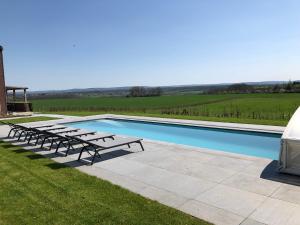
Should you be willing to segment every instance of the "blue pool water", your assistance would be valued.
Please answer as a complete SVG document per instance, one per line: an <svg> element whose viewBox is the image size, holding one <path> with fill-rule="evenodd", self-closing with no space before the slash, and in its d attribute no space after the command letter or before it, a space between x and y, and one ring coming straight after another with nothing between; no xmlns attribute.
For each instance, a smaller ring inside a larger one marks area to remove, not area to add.
<svg viewBox="0 0 300 225"><path fill-rule="evenodd" d="M277 134L240 131L236 131L225 129L219 129L199 127L188 126L167 124L146 122L122 120L101 119L103 120L97 120L73 123L70 123L69 126L93 131L106 132L123 135L138 137L187 145L235 153L273 159L278 159L280 144L280 139L281 135Z"/></svg>

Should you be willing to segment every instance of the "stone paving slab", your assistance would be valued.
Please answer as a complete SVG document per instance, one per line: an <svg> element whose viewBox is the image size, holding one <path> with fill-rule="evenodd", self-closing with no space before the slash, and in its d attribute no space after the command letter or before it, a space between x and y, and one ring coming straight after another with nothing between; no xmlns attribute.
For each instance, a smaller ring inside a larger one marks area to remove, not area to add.
<svg viewBox="0 0 300 225"><path fill-rule="evenodd" d="M249 219L249 218L245 220L240 224L243 225L266 225L266 224L256 221L252 219Z"/></svg>
<svg viewBox="0 0 300 225"><path fill-rule="evenodd" d="M273 194L280 186L281 185L277 182L267 180L255 177L255 176L244 174L246 173L238 173L233 176L225 180L222 184L235 188L262 195L267 196L269 196Z"/></svg>
<svg viewBox="0 0 300 225"><path fill-rule="evenodd" d="M163 204L167 205L171 207L177 208L182 205L189 200L188 199L177 194L175 194L171 192L163 190L159 188L148 186L150 187L145 188L138 192L137 193L145 197L158 201Z"/></svg>
<svg viewBox="0 0 300 225"><path fill-rule="evenodd" d="M272 196L274 198L293 203L298 204L300 205L300 188L299 186L289 185L281 185Z"/></svg>
<svg viewBox="0 0 300 225"><path fill-rule="evenodd" d="M57 162L72 166L83 172L106 180L136 193L164 204L178 209L197 217L207 220L216 224L241 224L245 225L280 224L298 225L300 220L300 187L289 183L289 177L281 176L279 180L274 180L272 176L263 175L273 160L271 160L199 148L154 141L144 140L145 151L143 153L138 146L134 146L130 149L126 148L117 148L103 153L103 157L92 166L87 163L90 158L89 154L83 153L83 161L77 162L78 151L73 152L67 157L56 155L51 151L22 143L14 142L13 144L20 145L25 148L48 157ZM38 122L33 124L54 124L69 121L80 120L76 118L67 118L58 120ZM0 126L0 137L4 137L8 130L8 126ZM293 176L293 182L298 181L300 186L300 178ZM103 114L95 118L104 118Z"/></svg>
<svg viewBox="0 0 300 225"><path fill-rule="evenodd" d="M248 217L267 197L260 195L252 193L235 188L230 187L223 185L218 185L213 188L195 198L199 201L231 212L244 217Z"/></svg>
<svg viewBox="0 0 300 225"><path fill-rule="evenodd" d="M255 220L266 224L279 225L293 225L300 224L300 209L299 205L294 204L276 199L268 198L262 205L258 207L250 217L250 218Z"/></svg>
<svg viewBox="0 0 300 225"><path fill-rule="evenodd" d="M194 216L211 222L215 224L222 225L239 225L244 219L243 217L230 212L216 207L193 200L190 200L180 207L179 209L185 212Z"/></svg>

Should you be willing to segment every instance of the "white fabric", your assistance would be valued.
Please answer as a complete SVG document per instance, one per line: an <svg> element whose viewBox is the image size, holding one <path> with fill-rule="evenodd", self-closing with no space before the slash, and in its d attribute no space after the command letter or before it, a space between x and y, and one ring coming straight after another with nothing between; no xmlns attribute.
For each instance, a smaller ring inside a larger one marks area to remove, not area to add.
<svg viewBox="0 0 300 225"><path fill-rule="evenodd" d="M300 175L300 107L299 107L294 114L290 120L282 136L281 141L281 150L279 162L279 170L280 172L289 173L293 174Z"/></svg>

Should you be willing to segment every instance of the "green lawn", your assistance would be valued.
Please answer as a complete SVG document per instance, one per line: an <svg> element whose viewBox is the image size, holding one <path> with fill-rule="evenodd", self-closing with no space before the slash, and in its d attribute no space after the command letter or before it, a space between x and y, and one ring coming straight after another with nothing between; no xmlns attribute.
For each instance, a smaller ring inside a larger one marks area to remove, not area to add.
<svg viewBox="0 0 300 225"><path fill-rule="evenodd" d="M129 98L125 97L98 97L66 98L48 99L32 100L33 106L35 111L71 111L94 110L100 111L103 110L139 110L160 109L169 107L188 106L192 106L207 103L224 100L225 99L231 99L233 95L220 96L222 95L179 95L175 96L146 97Z"/></svg>
<svg viewBox="0 0 300 225"><path fill-rule="evenodd" d="M108 182L85 174L73 168L65 166L43 157L30 151L2 142L0 144L0 224L18 225L43 224L59 225L68 224L78 225L91 224L135 224L139 225L146 224L152 225L155 224L209 224L186 214L140 196Z"/></svg>
<svg viewBox="0 0 300 225"><path fill-rule="evenodd" d="M43 116L36 116L38 117L34 117L18 118L14 118L7 120L2 120L5 122L16 123L14 124L23 123L36 122L41 121L54 120L58 118L47 117ZM1 122L0 124L1 126Z"/></svg>
<svg viewBox="0 0 300 225"><path fill-rule="evenodd" d="M241 123L263 124L285 126L294 112L300 104L300 93L283 93L281 94L277 93L275 94L234 94L212 95L180 95L172 96L150 97L129 98L123 97L89 97L79 98L53 99L33 100L33 106L36 111L51 113L56 113L70 115L79 115L84 116L105 113L152 116L161 117L201 120Z"/></svg>

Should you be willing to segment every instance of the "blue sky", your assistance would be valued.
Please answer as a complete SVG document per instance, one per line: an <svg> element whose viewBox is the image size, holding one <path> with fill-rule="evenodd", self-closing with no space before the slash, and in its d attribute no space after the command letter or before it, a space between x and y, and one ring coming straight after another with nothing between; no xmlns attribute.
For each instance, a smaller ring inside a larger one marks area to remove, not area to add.
<svg viewBox="0 0 300 225"><path fill-rule="evenodd" d="M157 86L162 85L202 84L214 83L300 79L300 0L253 0L249 1L231 0L126 0L80 0L76 1L62 0L41 1L27 0L0 0L0 43L4 48L6 83L12 85L27 85L32 90L59 89L97 87L109 87L139 85Z"/></svg>

